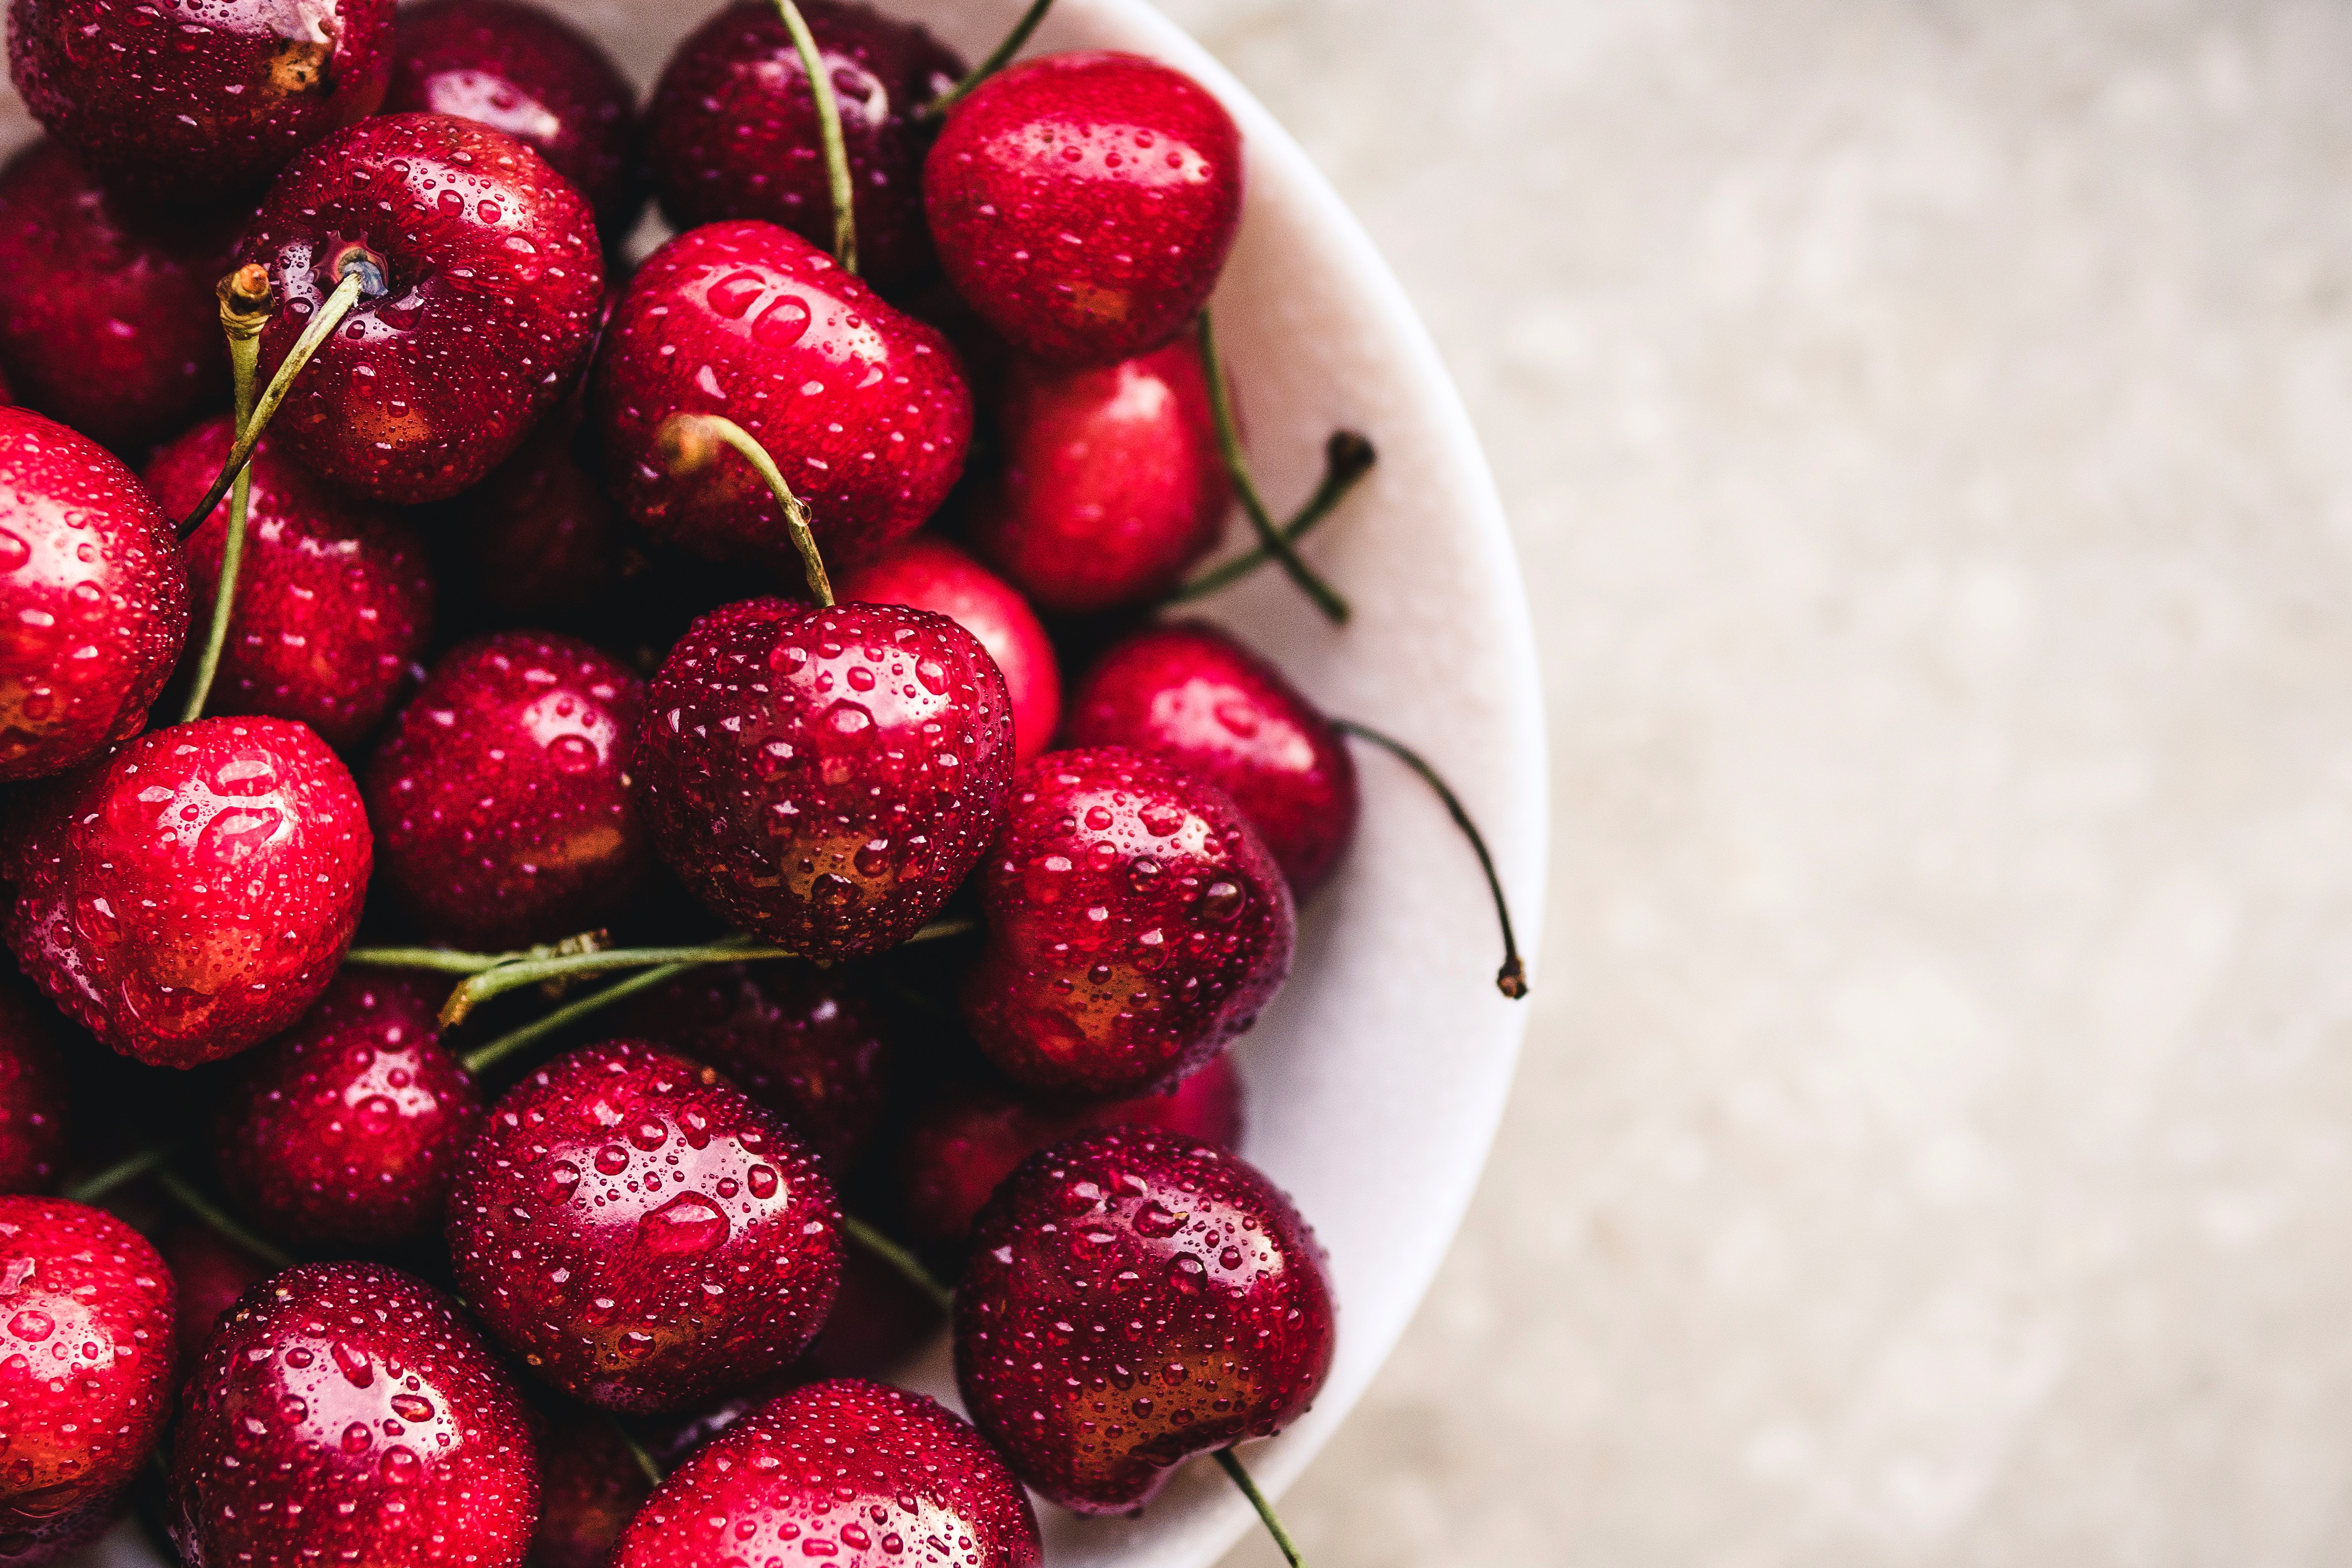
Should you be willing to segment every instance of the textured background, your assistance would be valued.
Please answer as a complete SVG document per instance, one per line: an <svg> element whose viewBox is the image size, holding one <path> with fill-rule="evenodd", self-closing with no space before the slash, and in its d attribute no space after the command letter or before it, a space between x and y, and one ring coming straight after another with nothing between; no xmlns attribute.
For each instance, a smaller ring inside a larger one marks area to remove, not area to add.
<svg viewBox="0 0 2352 1568"><path fill-rule="evenodd" d="M1551 931L1520 1088L1467 1229L1395 1361L1286 1504L1318 1568L1439 1564L2340 1564L2352 1527L2352 12L2338 3L1866 4L1864 0L1164 0L1297 134L1370 227L1429 320L1484 433L1517 531L1544 652L1557 776ZM1277 1561L1253 1541L1227 1568Z"/></svg>

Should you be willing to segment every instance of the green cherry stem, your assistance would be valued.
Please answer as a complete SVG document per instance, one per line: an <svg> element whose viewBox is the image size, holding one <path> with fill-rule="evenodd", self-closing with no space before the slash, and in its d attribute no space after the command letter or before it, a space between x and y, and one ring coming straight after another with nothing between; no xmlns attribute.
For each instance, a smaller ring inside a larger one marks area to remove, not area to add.
<svg viewBox="0 0 2352 1568"><path fill-rule="evenodd" d="M1231 1448L1216 1451L1216 1460L1255 1509L1291 1568L1305 1568L1303 1555L1273 1507Z"/></svg>
<svg viewBox="0 0 2352 1568"><path fill-rule="evenodd" d="M740 936L712 943L689 946L525 956L499 962L469 977L455 988L440 1011L439 1021L446 1028L460 1024L478 1006L510 991L541 983L630 969L796 957L800 956L785 948L758 944L754 938Z"/></svg>
<svg viewBox="0 0 2352 1568"><path fill-rule="evenodd" d="M541 1019L496 1038L459 1058L462 1065L476 1077L574 1023L628 998L656 987L679 975L689 972L695 966L680 962L646 968L614 983L566 1002Z"/></svg>
<svg viewBox="0 0 2352 1568"><path fill-rule="evenodd" d="M891 1267L944 1312L952 1312L954 1301L953 1290L940 1283L911 1251L906 1249L861 1217L845 1212L841 1217L842 1229L853 1241Z"/></svg>
<svg viewBox="0 0 2352 1568"><path fill-rule="evenodd" d="M834 220L834 256L841 267L852 275L858 273L853 186L836 94L818 45L794 0L776 0L777 6L800 57L816 110L822 148L829 183Z"/></svg>
<svg viewBox="0 0 2352 1568"><path fill-rule="evenodd" d="M367 967L400 968L471 976L508 964L530 959L601 953L611 948L609 931L597 928L529 948L492 954L478 954L432 947L356 947L347 951L344 961Z"/></svg>
<svg viewBox="0 0 2352 1568"><path fill-rule="evenodd" d="M252 418L260 335L269 319L270 291L267 270L257 264L247 264L222 278L216 286L219 319L226 340L233 377L236 428L240 436ZM249 504L250 464L239 467L233 482L217 583L206 635L181 718L189 723L201 716L217 674L232 615L246 536Z"/></svg>
<svg viewBox="0 0 2352 1568"><path fill-rule="evenodd" d="M1282 530L1284 538L1295 545L1328 517L1373 467L1377 455L1371 442L1359 433L1339 430L1327 439L1325 470L1317 488ZM1209 596L1250 575L1272 559L1265 548L1256 547L1214 567L1168 592L1160 602L1171 604L1192 602Z"/></svg>
<svg viewBox="0 0 2352 1568"><path fill-rule="evenodd" d="M1203 310L1198 319L1196 331L1220 452L1232 483L1264 550L1335 625L1345 625L1351 612L1346 601L1307 567L1288 538L1276 526L1249 466L1233 410L1231 390L1226 381L1209 311Z"/></svg>
<svg viewBox="0 0 2352 1568"><path fill-rule="evenodd" d="M212 1202L191 1183L166 1164L156 1171L158 1183L182 1207L225 1239L248 1251L276 1270L292 1267L295 1260L282 1250L247 1229Z"/></svg>
<svg viewBox="0 0 2352 1568"><path fill-rule="evenodd" d="M1034 0L1017 24L998 46L978 65L950 89L918 111L919 119L942 118L950 108L1011 61L1037 28L1052 7L1054 0Z"/></svg>
<svg viewBox="0 0 2352 1568"><path fill-rule="evenodd" d="M614 1420L613 1427L640 1471L654 1488L658 1489L666 1482L667 1473L646 1448L625 1427Z"/></svg>
<svg viewBox="0 0 2352 1568"><path fill-rule="evenodd" d="M679 413L667 420L656 435L674 476L685 478L715 462L718 445L729 446L751 464L782 507L796 549L802 555L808 589L820 606L830 607L835 602L824 564L814 539L808 513L761 443L732 420L715 414Z"/></svg>
<svg viewBox="0 0 2352 1568"><path fill-rule="evenodd" d="M111 1191L157 1168L178 1151L173 1146L163 1146L145 1149L100 1171L64 1190L61 1196L70 1201L84 1204L93 1204Z"/></svg>

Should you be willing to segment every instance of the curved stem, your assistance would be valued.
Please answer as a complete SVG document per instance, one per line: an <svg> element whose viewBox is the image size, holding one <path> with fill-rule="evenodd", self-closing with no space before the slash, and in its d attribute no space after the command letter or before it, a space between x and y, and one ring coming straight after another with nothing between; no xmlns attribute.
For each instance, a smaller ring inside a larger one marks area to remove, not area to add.
<svg viewBox="0 0 2352 1568"><path fill-rule="evenodd" d="M1345 624L1351 614L1347 602L1307 566L1289 539L1276 527L1249 467L1233 412L1231 392L1222 364L1209 311L1203 310L1197 321L1197 335L1219 447L1231 481L1265 551L1334 624Z"/></svg>
<svg viewBox="0 0 2352 1568"><path fill-rule="evenodd" d="M667 1473L648 1449L615 1420L612 1426L641 1472L654 1488L659 1489L667 1480Z"/></svg>
<svg viewBox="0 0 2352 1568"><path fill-rule="evenodd" d="M240 437L252 420L260 334L268 320L269 289L266 269L250 263L222 278L216 287L219 317L226 341L233 376L235 431ZM232 487L217 582L205 640L180 718L190 723L201 716L216 676L233 612L247 530L250 497L250 464L238 468Z"/></svg>
<svg viewBox="0 0 2352 1568"><path fill-rule="evenodd" d="M854 190L844 138L837 98L816 41L794 0L775 0L800 57L815 108L833 207L835 257L845 271L855 275L858 270L854 206Z"/></svg>
<svg viewBox="0 0 2352 1568"><path fill-rule="evenodd" d="M108 1193L157 1168L176 1152L172 1146L146 1149L101 1170L64 1190L61 1196L69 1201L91 1205Z"/></svg>
<svg viewBox="0 0 2352 1568"><path fill-rule="evenodd" d="M1358 433L1342 430L1327 438L1325 470L1316 490L1282 529L1283 537L1294 545L1327 518L1371 469L1377 454L1370 440ZM1214 567L1168 592L1160 601L1166 605L1191 602L1208 596L1248 576L1272 558L1261 545Z"/></svg>
<svg viewBox="0 0 2352 1568"><path fill-rule="evenodd" d="M932 119L942 117L950 108L1011 61L1048 14L1055 0L1034 0L1013 28L985 58L946 92L919 110L919 118Z"/></svg>
<svg viewBox="0 0 2352 1568"><path fill-rule="evenodd" d="M440 1010L439 1020L445 1029L462 1022L475 1008L499 996L531 985L625 969L793 957L800 956L783 948L757 945L754 938L740 936L694 946L523 956L499 962L472 975L454 990Z"/></svg>
<svg viewBox="0 0 2352 1568"><path fill-rule="evenodd" d="M212 1202L192 1184L166 1165L157 1171L157 1181L174 1200L219 1235L253 1254L276 1270L292 1267L295 1260L277 1247L251 1233Z"/></svg>
<svg viewBox="0 0 2352 1568"><path fill-rule="evenodd" d="M953 1291L940 1282L910 1250L907 1249L865 1219L845 1212L840 1217L842 1229L851 1239L886 1263L925 1295L942 1312L952 1312L954 1301Z"/></svg>
<svg viewBox="0 0 2352 1568"><path fill-rule="evenodd" d="M1291 1568L1305 1568L1303 1555L1274 1509L1231 1448L1216 1451L1215 1458L1255 1509Z"/></svg>
<svg viewBox="0 0 2352 1568"><path fill-rule="evenodd" d="M829 608L835 602L829 579L812 531L809 515L760 442L732 420L720 415L683 413L672 416L662 427L658 439L667 450L672 474L683 476L698 471L715 458L714 444L725 444L750 463L781 505L795 547L803 559L807 585L817 603Z"/></svg>
<svg viewBox="0 0 2352 1568"><path fill-rule="evenodd" d="M695 967L681 963L656 966L564 1004L541 1019L496 1038L459 1058L463 1067L478 1077L520 1052L585 1018L633 995L653 988Z"/></svg>
<svg viewBox="0 0 2352 1568"><path fill-rule="evenodd" d="M1507 998L1522 999L1528 994L1523 960L1517 949L1506 898L1487 844L1453 789L1425 759L1402 742L1359 722L1333 717L1333 727L1381 747L1405 764L1436 794L1475 852L1492 895L1504 943L1505 960L1496 976L1497 988Z"/></svg>

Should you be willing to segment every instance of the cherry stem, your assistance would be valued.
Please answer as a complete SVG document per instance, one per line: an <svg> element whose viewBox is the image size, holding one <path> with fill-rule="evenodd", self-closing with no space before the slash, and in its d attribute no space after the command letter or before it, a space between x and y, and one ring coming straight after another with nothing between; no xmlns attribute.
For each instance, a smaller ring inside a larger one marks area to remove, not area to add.
<svg viewBox="0 0 2352 1568"><path fill-rule="evenodd" d="M1215 1458L1255 1509L1270 1534L1292 1568L1305 1568L1303 1554L1283 1523L1271 1502L1264 1494L1231 1448L1216 1451Z"/></svg>
<svg viewBox="0 0 2352 1568"><path fill-rule="evenodd" d="M820 605L830 609L835 601L824 564L815 542L807 508L796 497L761 443L736 423L721 415L683 413L672 416L661 428L658 438L666 448L673 475L684 477L700 470L715 458L714 443L730 446L751 464L782 507L794 544L803 559L808 590Z"/></svg>
<svg viewBox="0 0 2352 1568"><path fill-rule="evenodd" d="M998 46L949 90L918 110L919 118L937 119L1011 61L1040 25L1051 8L1055 0L1034 0L1018 23Z"/></svg>
<svg viewBox="0 0 2352 1568"><path fill-rule="evenodd" d="M910 1250L905 1248L866 1220L845 1212L840 1218L841 1228L851 1239L886 1263L923 1294L944 1313L953 1312L954 1291L940 1282Z"/></svg>
<svg viewBox="0 0 2352 1568"><path fill-rule="evenodd" d="M703 945L530 956L505 960L473 975L455 988L440 1010L439 1020L444 1028L458 1025L479 1005L507 992L541 983L635 968L799 957L797 953L780 947L758 945L753 937L739 936Z"/></svg>
<svg viewBox="0 0 2352 1568"><path fill-rule="evenodd" d="M233 375L235 427L241 435L252 418L260 335L269 317L270 291L266 268L249 263L222 278L216 286L219 318L226 341ZM249 508L250 465L239 468L233 484L215 594L205 639L181 717L183 723L200 718L216 676L233 612L236 588L239 578Z"/></svg>
<svg viewBox="0 0 2352 1568"><path fill-rule="evenodd" d="M1341 430L1327 439L1325 470L1316 490L1283 528L1283 536L1294 545L1328 517L1374 465L1377 453L1370 440L1358 433ZM1272 559L1263 547L1256 547L1204 572L1168 592L1160 602L1168 604L1187 603L1204 598L1251 574Z"/></svg>
<svg viewBox="0 0 2352 1568"><path fill-rule="evenodd" d="M612 946L608 931L599 928L532 947L493 954L477 954L434 947L352 948L346 953L344 961L369 967L404 968L472 976L508 963L531 959L604 952Z"/></svg>
<svg viewBox="0 0 2352 1568"><path fill-rule="evenodd" d="M1334 624L1344 625L1351 615L1348 602L1307 566L1287 537L1276 527L1251 472L1234 414L1231 397L1209 312L1204 309L1198 319L1196 331L1219 447L1228 475L1265 551Z"/></svg>
<svg viewBox="0 0 2352 1568"><path fill-rule="evenodd" d="M98 1172L65 1190L62 1195L68 1200L83 1204L92 1204L110 1191L155 1169L177 1151L167 1146L143 1150Z"/></svg>
<svg viewBox="0 0 2352 1568"><path fill-rule="evenodd" d="M165 1164L156 1171L157 1182L176 1202L221 1237L252 1254L278 1271L293 1266L295 1260L290 1256L238 1224L177 1172Z"/></svg>
<svg viewBox="0 0 2352 1568"><path fill-rule="evenodd" d="M653 988L694 968L694 965L677 963L646 968L614 984L567 1002L541 1019L492 1040L459 1059L467 1071L478 1077L516 1054L574 1023L631 996Z"/></svg>
<svg viewBox="0 0 2352 1568"><path fill-rule="evenodd" d="M853 276L858 272L853 185L835 91L816 41L794 0L775 0L781 16L796 48L812 92L829 184L834 220L833 255L841 267Z"/></svg>
<svg viewBox="0 0 2352 1568"><path fill-rule="evenodd" d="M656 1490L667 1481L667 1473L648 1449L630 1432L614 1420L611 1425L641 1472Z"/></svg>
<svg viewBox="0 0 2352 1568"><path fill-rule="evenodd" d="M1333 727L1385 749L1420 777L1445 806L1454 821L1476 853L1492 896L1504 943L1505 959L1496 975L1496 986L1505 997L1517 1000L1528 995L1524 962L1517 949L1507 900L1486 841L1452 789L1421 755L1394 738L1359 722L1342 718L1332 718Z"/></svg>

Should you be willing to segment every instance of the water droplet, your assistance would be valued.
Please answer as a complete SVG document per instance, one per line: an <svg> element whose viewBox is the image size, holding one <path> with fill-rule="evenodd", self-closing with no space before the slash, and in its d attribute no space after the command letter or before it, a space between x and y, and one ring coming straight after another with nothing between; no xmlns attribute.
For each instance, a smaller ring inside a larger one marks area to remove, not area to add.
<svg viewBox="0 0 2352 1568"><path fill-rule="evenodd" d="M741 267L710 285L706 294L707 303L715 313L727 319L740 319L767 290L766 280L759 272Z"/></svg>
<svg viewBox="0 0 2352 1568"><path fill-rule="evenodd" d="M666 1123L656 1119L648 1118L640 1121L629 1131L629 1141L640 1150L650 1152L659 1149L667 1139L668 1128Z"/></svg>
<svg viewBox="0 0 2352 1568"><path fill-rule="evenodd" d="M1247 901L1244 889L1234 883L1219 880L1212 883L1200 897L1196 908L1201 917L1213 922L1229 921L1241 913Z"/></svg>
<svg viewBox="0 0 2352 1568"><path fill-rule="evenodd" d="M352 1386L364 1388L372 1384L374 1375L371 1363L364 1352L346 1342L337 1341L331 1347L331 1356Z"/></svg>
<svg viewBox="0 0 2352 1568"><path fill-rule="evenodd" d="M762 1200L772 1198L779 1188L780 1179L777 1172L771 1166L763 1164L753 1166L747 1174L748 1184L753 1197Z"/></svg>
<svg viewBox="0 0 2352 1568"><path fill-rule="evenodd" d="M1113 814L1108 807L1097 804L1087 810L1084 820L1086 827L1092 831L1100 832L1108 831L1114 823Z"/></svg>
<svg viewBox="0 0 2352 1568"><path fill-rule="evenodd" d="M411 1392L393 1395L389 1402L391 1409L403 1419L412 1424L421 1424L432 1420L436 1413L434 1406L424 1396Z"/></svg>
<svg viewBox="0 0 2352 1568"><path fill-rule="evenodd" d="M35 1343L46 1340L54 1331L55 1322L49 1315L36 1309L26 1308L11 1316L8 1326L12 1334L21 1340Z"/></svg>
<svg viewBox="0 0 2352 1568"><path fill-rule="evenodd" d="M617 1176L628 1168L631 1157L627 1150L617 1145L608 1145L599 1149L594 1158L595 1169L607 1176Z"/></svg>
<svg viewBox="0 0 2352 1568"><path fill-rule="evenodd" d="M1174 1233L1182 1225L1182 1218L1155 1200L1150 1200L1141 1206L1133 1216L1131 1225L1138 1234L1150 1238L1160 1238Z"/></svg>
<svg viewBox="0 0 2352 1568"><path fill-rule="evenodd" d="M640 1218L639 1237L646 1249L658 1257L691 1256L706 1252L724 1243L731 1227L723 1212L709 1198L692 1192L682 1194Z"/></svg>
<svg viewBox="0 0 2352 1568"><path fill-rule="evenodd" d="M1190 1295L1201 1293L1206 1281L1206 1267L1202 1260L1190 1253L1178 1253L1171 1262L1167 1276L1170 1285L1180 1292Z"/></svg>
<svg viewBox="0 0 2352 1568"><path fill-rule="evenodd" d="M597 766L599 756L595 745L586 737L576 734L562 734L551 738L546 747L551 761L561 771L573 775L587 771Z"/></svg>

